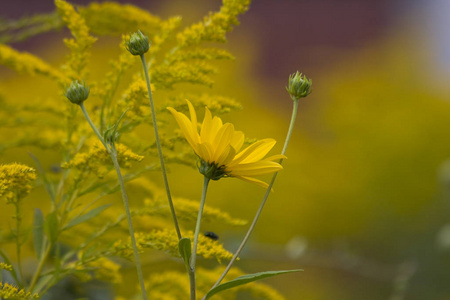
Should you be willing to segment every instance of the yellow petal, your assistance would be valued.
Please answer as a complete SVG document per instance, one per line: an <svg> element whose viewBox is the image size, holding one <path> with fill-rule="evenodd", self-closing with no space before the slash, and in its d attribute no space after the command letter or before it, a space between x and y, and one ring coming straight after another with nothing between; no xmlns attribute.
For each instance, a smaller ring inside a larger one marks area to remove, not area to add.
<svg viewBox="0 0 450 300"><path fill-rule="evenodd" d="M281 165L277 163L269 161L260 161L246 164L240 164L230 167L225 168L230 174L232 176L256 176L276 172L282 169Z"/></svg>
<svg viewBox="0 0 450 300"><path fill-rule="evenodd" d="M260 180L254 178L242 176L237 176L235 177L245 181L252 183L267 189L269 185L266 183ZM273 189L272 190L273 192Z"/></svg>
<svg viewBox="0 0 450 300"><path fill-rule="evenodd" d="M263 160L267 161L272 161L282 159L286 159L288 158L284 155L278 154L280 155L275 155L268 157Z"/></svg>
<svg viewBox="0 0 450 300"><path fill-rule="evenodd" d="M198 132L197 129L197 118L195 110L192 104L189 100L186 100L187 103L189 108L190 116L192 125L192 129L194 132Z"/></svg>
<svg viewBox="0 0 450 300"><path fill-rule="evenodd" d="M239 151L241 149L244 142L244 136L243 132L239 131L235 131L231 140L231 146L237 151Z"/></svg>
<svg viewBox="0 0 450 300"><path fill-rule="evenodd" d="M261 144L243 160L242 159L241 163L249 163L258 161L264 158L265 155L273 148L276 143L277 142L273 139L262 139L263 143Z"/></svg>
<svg viewBox="0 0 450 300"><path fill-rule="evenodd" d="M275 143L276 142L272 139L263 139L252 144L237 154L235 158L229 165L233 165L241 163L247 163L256 161L255 157L256 158L263 154L261 158L268 152L272 148ZM259 155L254 156L254 152Z"/></svg>
<svg viewBox="0 0 450 300"><path fill-rule="evenodd" d="M215 161L218 166L223 166L228 164L234 157L236 153L236 151L232 146L228 145L227 146L226 148L217 159L216 161Z"/></svg>
<svg viewBox="0 0 450 300"><path fill-rule="evenodd" d="M171 112L179 126L183 134L190 145L195 149L199 139L198 134L197 132L193 132L192 128L192 124L188 118L183 114L178 112L174 109L171 107L166 108Z"/></svg>
<svg viewBox="0 0 450 300"><path fill-rule="evenodd" d="M214 153L214 159L218 158L226 148L226 147L230 145L231 139L233 135L234 130L234 126L229 123L225 123L220 129L217 133L214 139L213 145Z"/></svg>
<svg viewBox="0 0 450 300"><path fill-rule="evenodd" d="M197 145L198 152L197 153L201 159L202 158L205 161L209 163L213 162L212 161L212 154L211 147L209 144L205 143L202 143Z"/></svg>
<svg viewBox="0 0 450 300"><path fill-rule="evenodd" d="M201 128L201 131L200 136L201 142L211 142L211 135L212 121L212 117L210 112L208 108L206 106L205 109L205 114Z"/></svg>
<svg viewBox="0 0 450 300"><path fill-rule="evenodd" d="M217 133L223 125L222 120L219 118L215 116L214 116L211 122L210 136L210 140L208 140L212 143L214 139L217 134Z"/></svg>

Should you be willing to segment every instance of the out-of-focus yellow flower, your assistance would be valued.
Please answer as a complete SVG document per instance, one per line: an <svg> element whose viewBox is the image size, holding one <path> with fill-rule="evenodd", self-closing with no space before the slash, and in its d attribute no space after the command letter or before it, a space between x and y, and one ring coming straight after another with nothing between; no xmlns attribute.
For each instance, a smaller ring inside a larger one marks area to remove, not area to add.
<svg viewBox="0 0 450 300"><path fill-rule="evenodd" d="M273 161L286 157L282 155L275 155L264 159L267 153L272 149L276 142L274 139L264 139L254 143L243 150L239 152L244 142L244 133L234 130L234 126L230 123L223 124L222 120L215 116L214 119L206 106L205 116L201 128L200 135L198 132L197 116L193 105L187 100L190 113L190 119L185 115L170 107L167 109L172 113L181 129L186 139L200 159L199 172L213 180L217 180L223 177L235 177L261 186L267 188L268 184L252 177L256 176L276 172L282 169L281 165Z"/></svg>
<svg viewBox="0 0 450 300"><path fill-rule="evenodd" d="M0 282L0 298L2 299L19 300L38 299L40 298L38 294L32 294L31 292L27 292L24 290L14 286L8 283L4 283Z"/></svg>
<svg viewBox="0 0 450 300"><path fill-rule="evenodd" d="M34 169L24 165L16 163L11 163L13 164L0 165L0 197L5 197L9 201L17 201L27 195L30 191L32 187L30 183L36 179L36 173Z"/></svg>

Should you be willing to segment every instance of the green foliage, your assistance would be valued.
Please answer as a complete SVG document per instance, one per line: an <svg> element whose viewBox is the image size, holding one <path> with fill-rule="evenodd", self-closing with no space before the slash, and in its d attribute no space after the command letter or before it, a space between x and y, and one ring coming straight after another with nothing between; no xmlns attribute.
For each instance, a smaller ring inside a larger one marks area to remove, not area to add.
<svg viewBox="0 0 450 300"><path fill-rule="evenodd" d="M132 5L105 2L76 7L63 0L55 0L56 12L49 14L0 23L0 38L7 42L17 41L44 32L67 27L72 37L63 40L69 51L63 64L57 67L29 53L18 51L7 45L0 45L0 63L18 72L44 80L58 92L38 96L33 93L27 100L5 99L0 109L0 132L9 138L0 141L0 151L7 154L22 148L34 147L36 155L32 156L40 175L38 184L43 184L51 199L44 201L31 192L31 183L35 178L34 171L11 185L11 176L1 177L6 171L0 172L1 194L14 199L13 195L32 198L40 208L35 210L33 222L23 222L26 229L2 233L0 243L11 242L14 235L33 246L37 260L32 279L23 280L5 253L1 252L4 262L3 270L8 270L18 284L26 286L27 290L43 294L72 274L82 280L100 279L118 285L122 283L122 258L131 258L131 250L123 215L116 196L118 186L109 154L97 141L91 130L73 105L63 98L70 81L83 80L90 88L89 100L86 104L87 109L107 141L115 145L120 166L128 171L124 176L127 186L134 186L132 200L132 213L137 230L136 236L139 250L148 257L182 256L185 262L189 261L191 246L189 238L179 241L172 228L169 208L160 188L147 177L149 172L159 171L154 137L145 134L152 125L148 103L146 86L141 72L133 73L140 62L126 51L126 33L139 29L148 35L151 46L146 56L153 89L157 95L156 108L166 163L195 166L196 159L190 150L181 143L180 133L169 126L167 106L183 110L184 98L189 98L196 107L207 106L215 113L224 113L242 108L238 102L205 89L213 86L217 60L234 60L233 55L210 42L226 42L226 33L239 23L237 17L248 9L249 0L224 1L219 11L208 15L200 22L180 29L182 17L176 16L164 20ZM98 73L93 67L92 52L97 46L95 42L106 36L115 38L119 55L110 59L109 71ZM174 199L184 235L192 239L193 233L189 231L198 211L198 202L175 195ZM233 256L219 243L201 235L197 253L205 259L228 260ZM240 226L247 222L208 205L204 211L204 223ZM208 271L200 271L199 283L204 293L212 283ZM161 281L160 293L164 292L167 297L177 297L176 289L164 289L175 282ZM5 284L2 291L26 297L35 297ZM41 166L42 150L49 151ZM57 164L53 171L48 171L50 163ZM32 239L27 239L25 232L32 232Z"/></svg>
<svg viewBox="0 0 450 300"><path fill-rule="evenodd" d="M205 295L205 299L208 299L217 293L243 285L259 280L261 280L270 277L284 274L289 273L302 271L304 270L291 270L287 271L269 271L246 275L241 276L235 279L229 281L225 283L221 284L216 287L212 289Z"/></svg>

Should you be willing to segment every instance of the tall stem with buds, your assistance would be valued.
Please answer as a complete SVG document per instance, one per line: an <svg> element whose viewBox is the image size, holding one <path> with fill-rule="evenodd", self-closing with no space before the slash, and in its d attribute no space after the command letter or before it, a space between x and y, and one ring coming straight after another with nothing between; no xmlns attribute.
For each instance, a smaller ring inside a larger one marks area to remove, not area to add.
<svg viewBox="0 0 450 300"><path fill-rule="evenodd" d="M297 71L297 72L289 77L289 85L286 89L290 94L293 101L293 105L292 114L288 131L281 154L285 155L292 135L298 110L298 105L299 99L305 97L311 93L310 89L312 84L312 81L308 79ZM273 176L266 191L258 210L243 240L233 256L233 257L220 277L211 289L219 285L229 271L246 244L255 227L264 207L275 181L278 174L276 171ZM279 164L282 164L283 159L280 159Z"/></svg>
<svg viewBox="0 0 450 300"><path fill-rule="evenodd" d="M117 152L114 146L114 140L111 145L108 145L92 121L84 105L84 101L88 98L89 93L89 89L85 84L81 84L76 81L71 84L66 93L66 96L71 102L80 106L84 116L92 129L107 151L110 156L117 174L128 223L129 230L137 272L142 294L143 300L147 300L147 297L141 264L131 218L128 199L123 179L117 157Z"/></svg>

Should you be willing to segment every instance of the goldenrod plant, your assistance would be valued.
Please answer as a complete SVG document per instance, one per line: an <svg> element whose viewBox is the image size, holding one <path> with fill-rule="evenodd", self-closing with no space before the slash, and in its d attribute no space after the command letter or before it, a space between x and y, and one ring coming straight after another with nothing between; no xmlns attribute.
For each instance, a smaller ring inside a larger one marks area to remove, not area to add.
<svg viewBox="0 0 450 300"><path fill-rule="evenodd" d="M31 299L47 297L69 278L76 278L79 282L97 280L110 283L118 292L114 299L235 299L241 290L247 290L260 299L284 299L280 293L261 283L247 284L269 277L301 270L265 271L247 275L233 265L249 238L273 189L277 173L281 171L296 118L299 99L310 94L312 82L297 72L289 78L287 89L294 103L292 116L282 153L268 155L277 142L269 137L258 141L247 138L230 123L224 123L218 115L241 108L239 102L224 96L203 92L214 84L215 61L235 59L230 53L214 46L226 41L226 34L238 23L238 16L248 9L251 0L224 0L219 11L208 14L202 21L180 30L181 17L172 17L165 20L133 5L108 2L77 6L63 0L55 0L56 12L5 23L1 28L0 63L27 76L42 77L55 86L57 92L19 104L13 99L2 99L0 129L5 139L1 141L0 151L5 154L26 147L35 166L6 162L0 166L0 197L6 200L2 204L13 205L15 211L8 223L15 224L0 230L0 299ZM236 251L227 250L213 233L200 235L202 224L220 223L230 226L245 226L247 222L205 203L209 183L227 177L234 177L264 188L266 192L245 237ZM58 68L30 53L18 51L6 44L63 27L68 27L72 37L63 40L69 51L64 63ZM168 165L173 170L180 165L196 167L204 179L203 189L197 201L171 192ZM111 72L96 75L90 67L92 47L107 36L119 37L119 57L111 62ZM197 257L228 263L227 267L197 267ZM33 222L26 220L22 203L33 201ZM176 263L160 268L167 255L175 257ZM26 257L27 264L23 264L25 247L33 250L34 258ZM273 173L269 184L254 177ZM133 261L138 279L129 271L129 261ZM205 111L202 124L198 123L197 110ZM155 179L155 173L162 173L162 185ZM116 195L119 189L123 205L119 205ZM39 195L39 187L45 189L47 196ZM199 88L186 89L194 84Z"/></svg>

